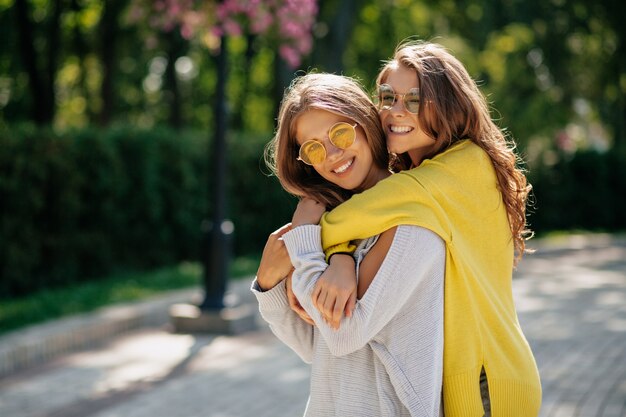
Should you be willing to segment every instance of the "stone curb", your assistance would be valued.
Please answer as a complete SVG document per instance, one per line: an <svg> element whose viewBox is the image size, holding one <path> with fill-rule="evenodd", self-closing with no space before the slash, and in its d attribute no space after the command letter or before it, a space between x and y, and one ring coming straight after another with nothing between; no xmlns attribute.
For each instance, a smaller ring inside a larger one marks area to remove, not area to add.
<svg viewBox="0 0 626 417"><path fill-rule="evenodd" d="M172 304L191 301L200 295L199 289L185 289L173 291L146 301L120 304L102 308L93 312L73 316L31 326L0 336L0 377L50 360L63 354L98 345L113 337L139 328L164 326L169 320L168 309Z"/></svg>

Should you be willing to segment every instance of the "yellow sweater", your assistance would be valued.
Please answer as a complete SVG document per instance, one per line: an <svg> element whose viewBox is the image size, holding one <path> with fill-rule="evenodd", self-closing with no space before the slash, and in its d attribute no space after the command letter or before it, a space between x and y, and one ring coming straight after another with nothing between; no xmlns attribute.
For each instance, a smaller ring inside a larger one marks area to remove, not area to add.
<svg viewBox="0 0 626 417"><path fill-rule="evenodd" d="M498 189L495 171L487 154L473 142L465 139L430 160L425 160L418 168L392 175L372 188L353 197L322 217L322 242L327 254L345 250L347 242L376 235L396 225L405 224L421 226L437 233L446 243L446 264L444 300L444 374L443 385L445 417L484 415L479 388L479 376L483 366L488 379L492 413L493 417L538 416L541 400L541 386L535 360L518 322L512 294L513 242L505 207Z"/></svg>

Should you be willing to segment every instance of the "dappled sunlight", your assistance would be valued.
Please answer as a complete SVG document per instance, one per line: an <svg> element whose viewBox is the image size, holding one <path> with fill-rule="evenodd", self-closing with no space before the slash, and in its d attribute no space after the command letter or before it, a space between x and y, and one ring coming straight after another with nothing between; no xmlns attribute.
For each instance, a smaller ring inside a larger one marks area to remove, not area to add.
<svg viewBox="0 0 626 417"><path fill-rule="evenodd" d="M296 369L289 369L284 371L277 374L278 380L282 382L289 383L297 381L308 381L310 373L308 368L298 368Z"/></svg>
<svg viewBox="0 0 626 417"><path fill-rule="evenodd" d="M92 388L95 382L104 376L103 370L96 367L90 367L77 370L69 368L60 369L45 373L34 380L26 380L13 382L8 387L0 386L0 416L33 416L42 415L40 409L42 405L38 398L46 398L46 409L53 409L60 408L77 401L88 398L92 395Z"/></svg>
<svg viewBox="0 0 626 417"><path fill-rule="evenodd" d="M207 371L224 369L245 368L245 364L249 363L264 357L268 352L270 348L266 345L267 337L274 337L264 332L254 332L238 338L234 338L226 336L219 336L209 345L199 352L197 356L189 365L190 369L197 371ZM239 352L234 356L232 352Z"/></svg>
<svg viewBox="0 0 626 417"><path fill-rule="evenodd" d="M596 303L608 306L613 306L622 307L622 310L626 305L626 294L617 292L604 292L596 296Z"/></svg>
<svg viewBox="0 0 626 417"><path fill-rule="evenodd" d="M237 336L218 336L212 339L210 343L200 344L196 354L186 365L187 372L184 378L172 379L161 385L158 390L151 390L97 414L92 414L93 417L118 417L132 415L139 417L157 416L187 416L234 417L255 415L278 416L297 416L303 414L309 390L309 367L267 330L242 334Z"/></svg>
<svg viewBox="0 0 626 417"><path fill-rule="evenodd" d="M623 318L614 318L607 320L606 325L607 330L608 330L619 333L626 333L626 317L621 317Z"/></svg>
<svg viewBox="0 0 626 417"><path fill-rule="evenodd" d="M626 363L623 359L626 352L626 246L622 241L613 241L609 237L597 236L593 241L575 236L552 246L546 243L537 253L525 257L515 275L513 289L521 326L534 352L541 377L544 395L541 416L584 416L623 415L623 400L626 390L623 382L626 377ZM607 410L617 405L619 410Z"/></svg>
<svg viewBox="0 0 626 417"><path fill-rule="evenodd" d="M194 342L193 337L188 335L174 335L149 333L122 340L112 345L106 350L95 353L87 353L76 355L69 360L70 366L89 368L102 368L103 372L98 379L93 382L93 393L99 394L127 389L132 385L141 382L154 382L164 378L180 363L189 355L190 349Z"/></svg>
<svg viewBox="0 0 626 417"><path fill-rule="evenodd" d="M621 245L612 245L609 239L598 236L591 247L581 251L585 244L585 238L574 236L568 240L566 246L560 241L561 249L555 251L548 245L535 253L525 257L515 275L513 285L516 304L522 326L530 341L539 341L559 343L569 341L569 347L579 346L588 337L600 337L607 332L626 332L626 269L625 248ZM560 261L556 264L552 258L557 253Z"/></svg>

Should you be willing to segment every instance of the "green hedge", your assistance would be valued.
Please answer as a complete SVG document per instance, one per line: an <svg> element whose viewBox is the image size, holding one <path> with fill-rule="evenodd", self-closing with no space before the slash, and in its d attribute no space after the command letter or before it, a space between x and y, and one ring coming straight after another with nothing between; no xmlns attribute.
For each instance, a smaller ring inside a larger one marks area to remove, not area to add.
<svg viewBox="0 0 626 417"><path fill-rule="evenodd" d="M167 129L142 130L126 127L105 130L89 129L58 134L48 129L18 127L0 134L0 298L23 294L45 287L51 287L101 277L114 271L163 265L186 259L199 259L202 238L200 225L211 211L209 175L209 139L207 134L196 132L178 132ZM263 175L262 149L268 137L244 137L232 135L230 139L230 166L229 173L230 214L235 223L234 248L237 253L260 252L269 232L290 219L295 201L282 191L276 179Z"/></svg>
<svg viewBox="0 0 626 417"><path fill-rule="evenodd" d="M540 233L552 230L585 229L589 230L622 231L626 229L626 161L626 154L613 149L608 152L580 151L572 155L559 154L556 164L545 166L540 166L530 171L529 178L533 185L534 207L529 208L530 214L528 218L532 229Z"/></svg>
<svg viewBox="0 0 626 417"><path fill-rule="evenodd" d="M201 224L211 213L210 191L212 187L208 134L204 132L179 132L163 128L148 130L125 127L104 130L88 129L62 133L29 127L16 127L0 133L0 299L23 294L39 289L99 278L114 272L171 264L181 260L200 260L202 240ZM529 175L534 187L535 207L530 209L529 220L533 229L539 233L551 230L572 228L614 230L626 230L626 156L614 151L602 153L584 151L568 156L562 154L556 164L533 169ZM230 133L228 170L229 214L235 224L234 251L236 255L259 254L269 233L290 219L296 201L283 191L274 177L269 177L261 155L269 135Z"/></svg>

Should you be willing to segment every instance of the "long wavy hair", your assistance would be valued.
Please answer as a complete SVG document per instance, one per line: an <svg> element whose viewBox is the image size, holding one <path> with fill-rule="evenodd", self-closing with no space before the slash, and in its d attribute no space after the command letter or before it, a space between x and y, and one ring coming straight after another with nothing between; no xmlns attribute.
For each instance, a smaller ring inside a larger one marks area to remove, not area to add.
<svg viewBox="0 0 626 417"><path fill-rule="evenodd" d="M531 186L519 166L520 160L515 151L515 144L492 119L487 101L461 62L440 45L429 42L410 40L399 44L391 60L385 63L377 78L377 86L384 83L390 71L400 65L415 71L418 77L420 97L420 107L418 117L422 130L436 141L434 151L427 158L431 157L442 152L459 140L470 139L480 147L489 155L496 172L498 183L507 212L515 249L515 264L519 261L525 251L525 241L533 235L526 225L526 205ZM410 159L406 155L401 157L405 170Z"/></svg>
<svg viewBox="0 0 626 417"><path fill-rule="evenodd" d="M362 129L373 156L373 163L377 166L387 169L389 165L389 156L387 151L385 137L376 107L367 93L357 81L349 77L331 74L312 73L296 78L287 89L280 105L277 127L275 135L265 148L265 160L272 173L277 176L283 188L291 194L301 197L310 197L324 204L330 210L349 198L357 190L345 190L328 181L318 174L313 167L297 160L299 148L296 138L296 122L299 116L312 109L325 110L359 123L357 129Z"/></svg>

